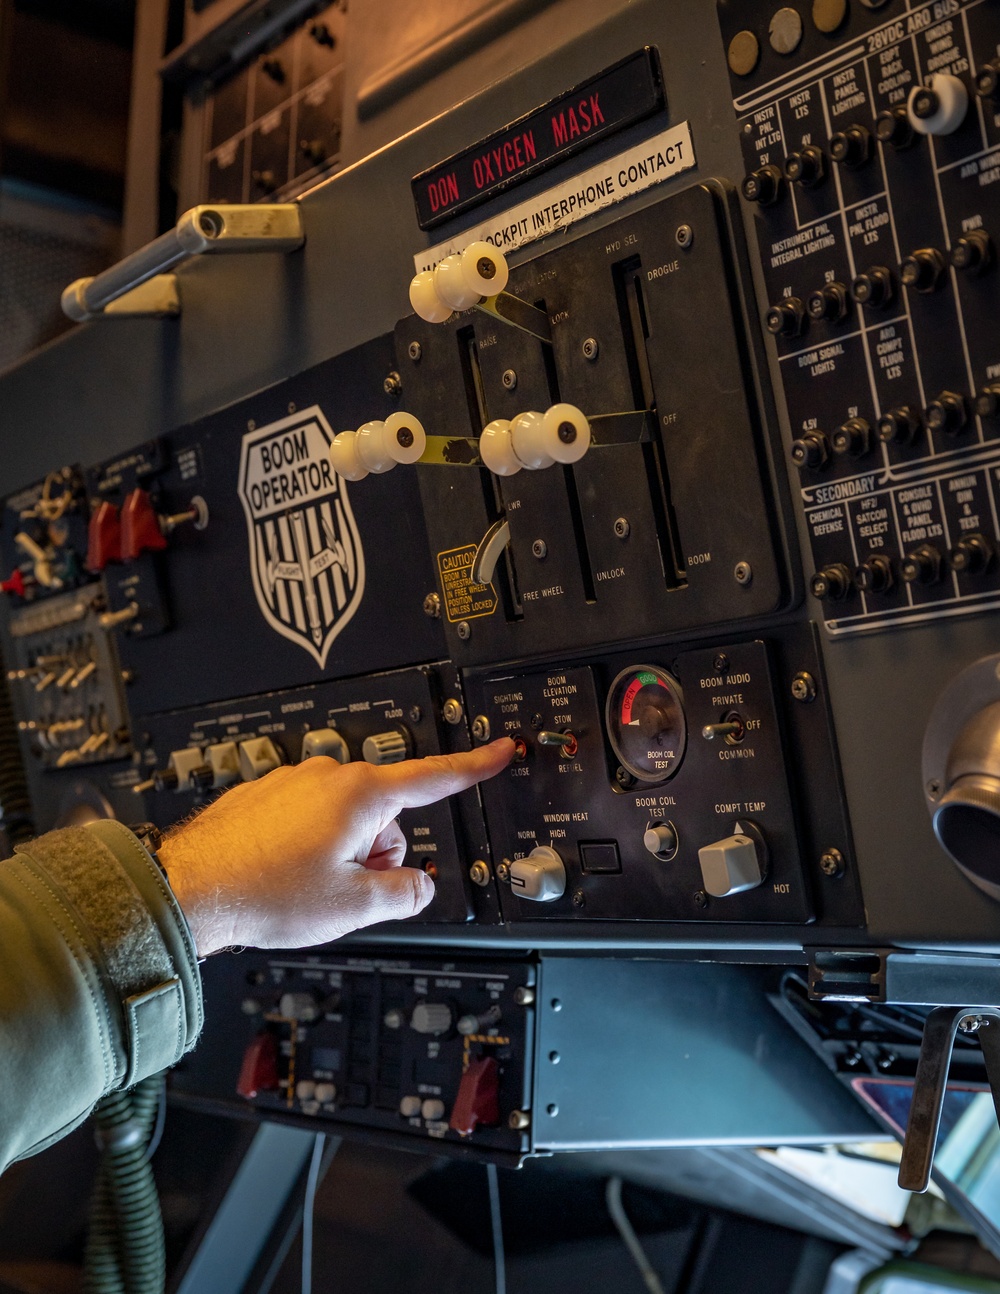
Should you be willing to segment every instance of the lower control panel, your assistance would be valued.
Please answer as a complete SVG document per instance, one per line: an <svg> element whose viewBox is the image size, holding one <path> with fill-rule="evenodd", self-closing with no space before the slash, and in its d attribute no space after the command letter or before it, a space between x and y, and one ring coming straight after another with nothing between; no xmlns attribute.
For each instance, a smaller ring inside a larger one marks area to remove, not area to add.
<svg viewBox="0 0 1000 1294"><path fill-rule="evenodd" d="M172 1091L181 1098L235 1102L264 1116L324 1124L344 1124L408 1138L516 1155L528 1150L536 969L529 961L471 962L425 958L383 959L349 956L337 947L321 953L249 953L212 958L203 966L208 1026L200 1046L172 1073Z"/></svg>

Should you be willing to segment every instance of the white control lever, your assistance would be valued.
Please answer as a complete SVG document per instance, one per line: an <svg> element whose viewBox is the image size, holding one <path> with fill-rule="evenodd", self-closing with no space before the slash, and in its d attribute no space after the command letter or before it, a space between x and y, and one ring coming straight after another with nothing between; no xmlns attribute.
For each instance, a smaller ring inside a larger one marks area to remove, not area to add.
<svg viewBox="0 0 1000 1294"><path fill-rule="evenodd" d="M372 421L364 424L357 430L338 433L330 447L329 453L332 466L337 474L349 481L360 481L370 473L381 474L390 470L398 464L413 464L420 458L426 449L427 437L421 422L410 414L398 410L383 421Z"/></svg>
<svg viewBox="0 0 1000 1294"><path fill-rule="evenodd" d="M586 454L591 444L591 429L587 418L577 407L567 403L560 403L550 407L544 414L533 411L523 413L511 421L497 419L488 424L480 437L479 448L482 461L497 476L511 476L522 469L541 470L555 463L570 464L577 462Z"/></svg>
<svg viewBox="0 0 1000 1294"><path fill-rule="evenodd" d="M462 251L445 257L434 269L418 273L411 281L409 292L411 306L419 317L430 323L444 323L456 311L464 311L474 307L488 312L502 321L529 333L538 340L551 344L551 327L545 311L505 291L510 271L502 253L484 240L471 244Z"/></svg>

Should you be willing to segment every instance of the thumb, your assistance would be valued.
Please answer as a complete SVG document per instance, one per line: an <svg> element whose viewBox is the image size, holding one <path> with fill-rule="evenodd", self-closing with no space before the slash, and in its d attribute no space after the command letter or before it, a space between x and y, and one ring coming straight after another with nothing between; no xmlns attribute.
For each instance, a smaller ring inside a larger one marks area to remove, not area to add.
<svg viewBox="0 0 1000 1294"><path fill-rule="evenodd" d="M384 921L405 919L418 913L428 905L434 896L435 890L432 880L421 870L409 867L400 867L389 870L371 870L359 865L353 876L352 893L343 910L351 922L351 928L358 929Z"/></svg>

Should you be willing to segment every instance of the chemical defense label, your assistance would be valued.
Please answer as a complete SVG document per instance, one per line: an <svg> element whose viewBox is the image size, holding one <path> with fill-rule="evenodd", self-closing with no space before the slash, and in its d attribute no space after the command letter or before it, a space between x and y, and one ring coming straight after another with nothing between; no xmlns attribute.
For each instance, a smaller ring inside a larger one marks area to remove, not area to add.
<svg viewBox="0 0 1000 1294"><path fill-rule="evenodd" d="M442 552L436 555L446 615L449 623L492 615L497 608L498 599L493 585L476 584L472 581L471 572L477 548L476 543Z"/></svg>

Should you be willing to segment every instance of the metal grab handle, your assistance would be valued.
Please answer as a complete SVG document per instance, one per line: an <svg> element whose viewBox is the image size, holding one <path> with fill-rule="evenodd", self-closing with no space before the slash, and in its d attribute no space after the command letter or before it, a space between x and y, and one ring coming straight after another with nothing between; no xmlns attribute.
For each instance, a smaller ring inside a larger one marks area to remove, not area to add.
<svg viewBox="0 0 1000 1294"><path fill-rule="evenodd" d="M106 307L150 281L166 275L179 264L201 253L286 252L299 248L304 241L299 203L277 204L199 205L184 213L172 229L94 277L80 279L68 285L60 300L65 314L76 323L102 317ZM180 311L175 292L169 300L172 278L164 281L164 294L144 294L136 299L136 311L116 310L111 313L175 314Z"/></svg>

